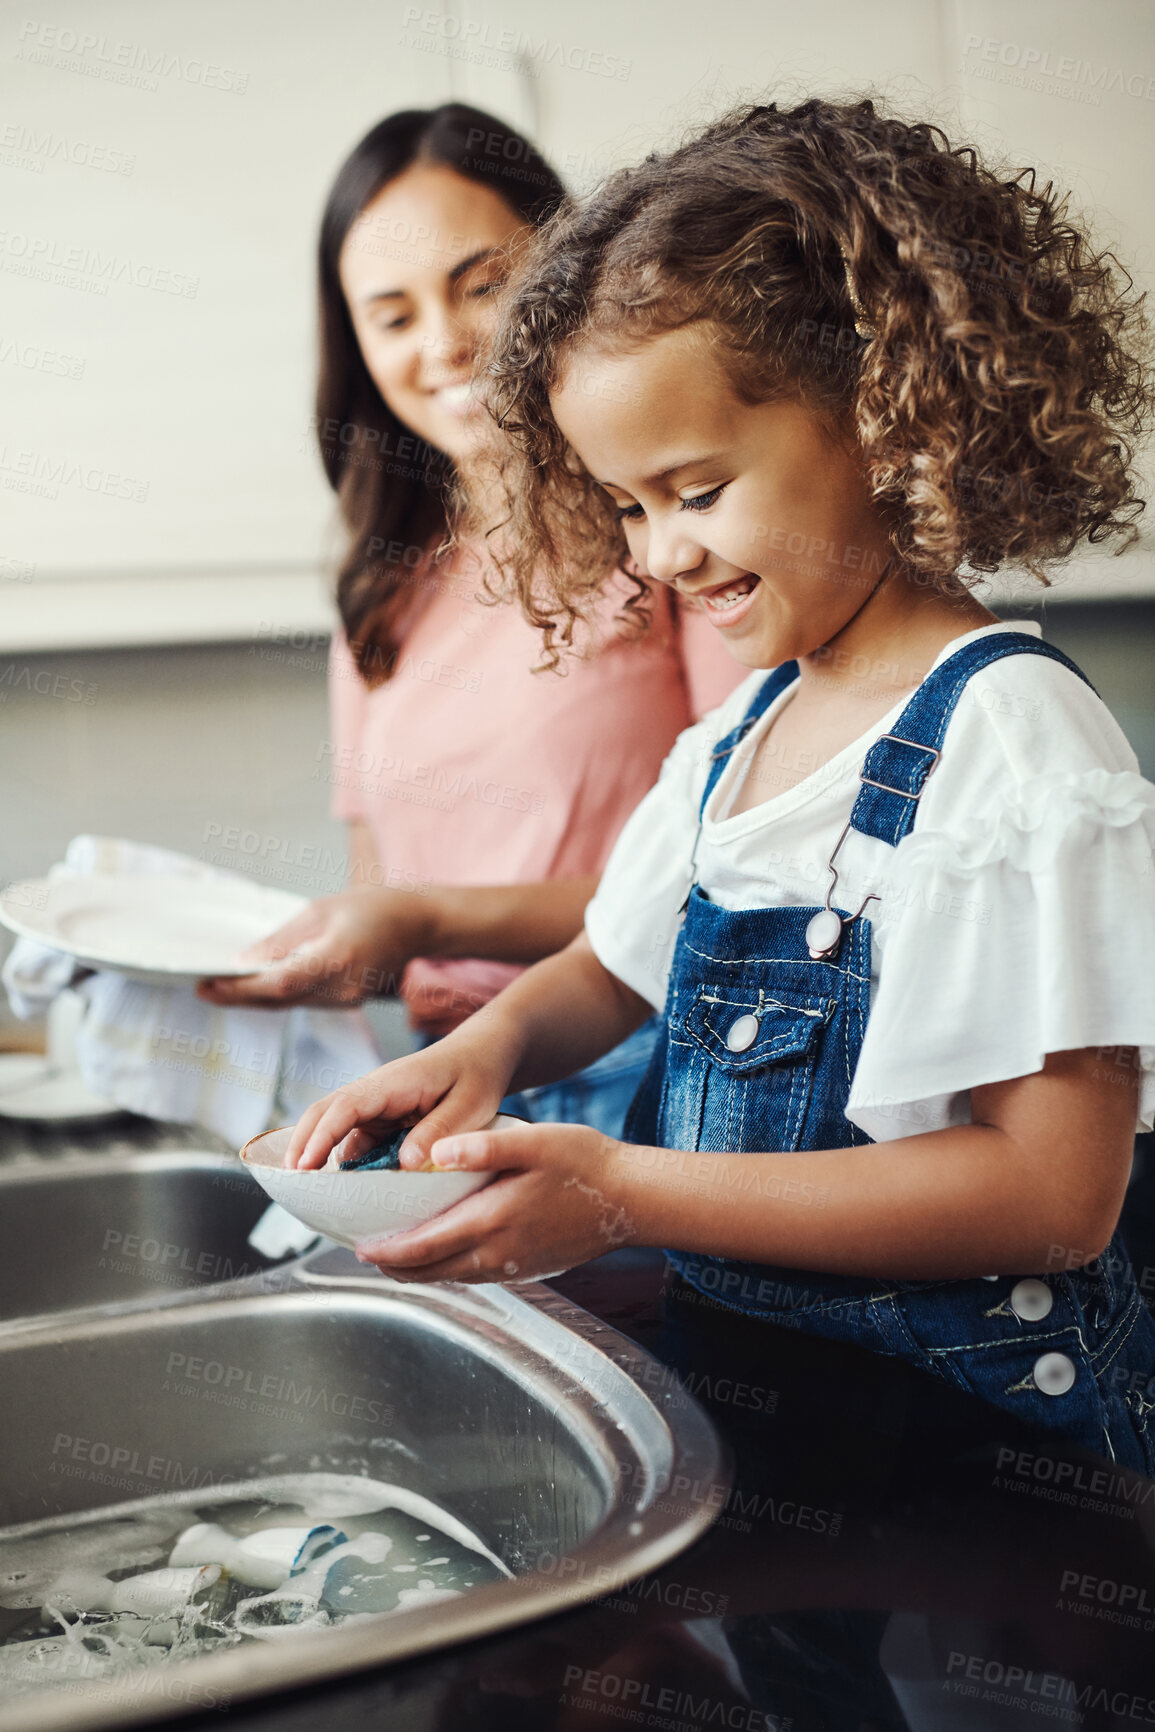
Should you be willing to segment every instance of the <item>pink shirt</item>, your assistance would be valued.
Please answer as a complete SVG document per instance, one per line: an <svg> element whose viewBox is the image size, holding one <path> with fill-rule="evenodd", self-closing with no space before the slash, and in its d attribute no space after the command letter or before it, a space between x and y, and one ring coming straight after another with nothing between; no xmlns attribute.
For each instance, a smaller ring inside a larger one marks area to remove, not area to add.
<svg viewBox="0 0 1155 1732"><path fill-rule="evenodd" d="M495 885L599 874L626 819L654 782L669 748L703 702L713 708L748 672L730 658L705 618L684 619L679 643L656 625L640 643L615 638L608 620L620 604L612 598L598 624L604 647L589 659L565 658L565 675L530 671L541 659L541 637L514 605L486 605L477 599L477 566L462 559L414 572L414 606L393 675L385 684L369 690L359 675L343 635L335 633L330 658L331 743L322 772L333 785L333 816L363 822L374 837L383 886L419 890L430 884ZM414 959L400 983L413 1025L423 1032L445 1033L490 999L520 971L517 966L479 959Z"/></svg>

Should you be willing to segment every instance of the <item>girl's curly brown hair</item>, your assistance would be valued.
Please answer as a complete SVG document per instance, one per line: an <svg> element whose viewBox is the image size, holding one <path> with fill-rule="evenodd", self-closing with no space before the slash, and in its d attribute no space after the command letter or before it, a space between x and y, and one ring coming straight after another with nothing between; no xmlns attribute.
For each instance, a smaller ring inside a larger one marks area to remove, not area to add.
<svg viewBox="0 0 1155 1732"><path fill-rule="evenodd" d="M490 540L499 566L543 637L550 666L626 550L615 507L568 447L553 419L548 398L577 347L590 339L618 345L701 320L715 326L729 383L746 404L794 393L858 441L870 489L900 558L916 578L949 594L1013 561L1047 584L1046 564L1066 558L1081 540L1137 539L1134 519L1144 510L1132 464L1153 403L1149 327L1131 279L1110 252L1099 252L1049 184L1038 190L1033 169L1004 180L931 124L910 124L880 113L871 99L844 103L815 99L782 111L774 103L734 113L675 151L613 174L591 197L563 211L543 230L509 294L487 366L490 408L507 438L495 453L507 515ZM646 586L627 608L646 614Z"/></svg>

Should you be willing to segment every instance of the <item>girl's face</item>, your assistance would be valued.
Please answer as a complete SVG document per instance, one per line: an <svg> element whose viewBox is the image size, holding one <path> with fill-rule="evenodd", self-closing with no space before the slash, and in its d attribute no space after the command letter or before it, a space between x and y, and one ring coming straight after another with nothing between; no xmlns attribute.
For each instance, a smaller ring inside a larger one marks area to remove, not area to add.
<svg viewBox="0 0 1155 1732"><path fill-rule="evenodd" d="M473 448L481 423L481 408L469 385L476 354L492 323L492 297L507 276L512 253L529 228L497 193L441 165L416 164L394 179L366 206L348 232L339 257L340 280L364 362L386 405L408 429L458 463Z"/></svg>
<svg viewBox="0 0 1155 1732"><path fill-rule="evenodd" d="M586 347L571 357L550 400L556 421L590 473L618 505L631 555L641 570L699 604L738 661L752 668L767 668L817 651L848 624L876 587L892 554L886 530L869 497L855 450L836 441L813 412L795 400L746 405L736 397L715 357L721 339L714 327L700 324L657 335L624 352Z"/></svg>

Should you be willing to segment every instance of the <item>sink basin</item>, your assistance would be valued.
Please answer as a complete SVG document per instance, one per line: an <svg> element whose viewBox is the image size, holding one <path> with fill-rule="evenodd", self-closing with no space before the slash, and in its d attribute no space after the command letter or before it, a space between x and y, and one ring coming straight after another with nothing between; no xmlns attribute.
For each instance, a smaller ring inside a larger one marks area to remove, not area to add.
<svg viewBox="0 0 1155 1732"><path fill-rule="evenodd" d="M629 1342L543 1287L416 1286L365 1274L348 1252L330 1250L241 1286L179 1297L161 1308L59 1318L0 1333L0 1378L7 1413L20 1416L0 1437L0 1523L4 1529L196 1488L318 1470L385 1481L431 1500L471 1531L511 1574L444 1600L300 1634L288 1642L242 1644L142 1673L16 1697L0 1708L6 1732L45 1732L133 1724L313 1683L524 1622L606 1593L670 1560L709 1526L730 1485L714 1428L671 1375Z"/></svg>
<svg viewBox="0 0 1155 1732"><path fill-rule="evenodd" d="M182 1153L80 1157L0 1170L0 1321L142 1299L161 1301L173 1294L261 1273L271 1265L245 1242L268 1203L263 1191L234 1160L221 1156Z"/></svg>

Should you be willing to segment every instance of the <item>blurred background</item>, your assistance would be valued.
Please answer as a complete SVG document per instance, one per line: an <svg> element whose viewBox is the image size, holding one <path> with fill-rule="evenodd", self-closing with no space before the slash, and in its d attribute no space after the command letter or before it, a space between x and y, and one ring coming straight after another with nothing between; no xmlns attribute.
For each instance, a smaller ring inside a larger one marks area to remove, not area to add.
<svg viewBox="0 0 1155 1732"><path fill-rule="evenodd" d="M1150 186L1155 134L1155 14L1148 0L876 0L867 8L841 0L719 0L707 9L679 0L648 8L594 0L575 8L541 0L344 0L337 9L313 0L47 1L1 21L0 420L0 882L45 872L80 830L156 842L310 896L340 887L345 861L343 827L327 817L325 669L336 526L310 423L315 352L314 243L324 193L340 161L369 125L394 109L464 99L524 129L578 192L614 166L678 139L736 100L875 94L907 118L930 119L1014 173L1029 164L1064 187L1142 285L1155 272L1155 217ZM1124 558L1078 558L1044 600L1009 575L995 597L1003 611L1044 617L1048 636L1078 658L1129 734L1147 775L1155 774L1155 563L1151 530ZM28 1028L0 1020L0 1045L27 1042Z"/></svg>

